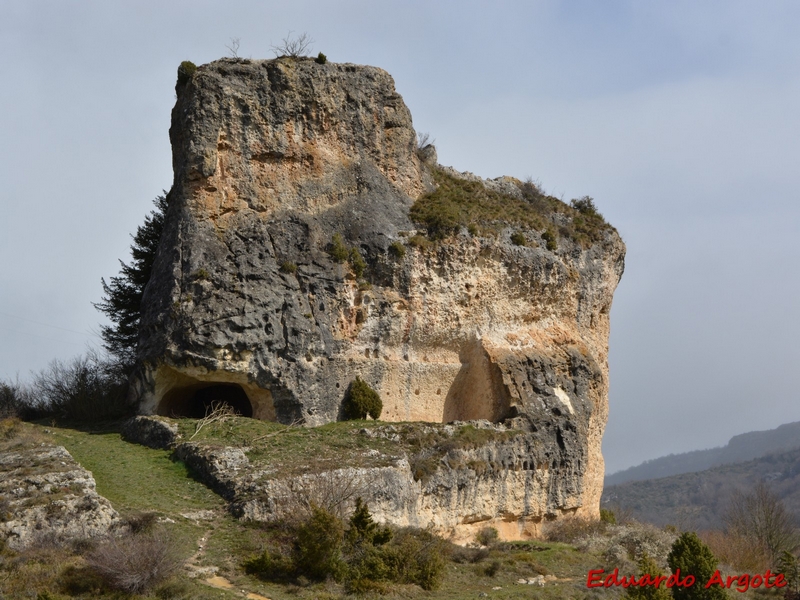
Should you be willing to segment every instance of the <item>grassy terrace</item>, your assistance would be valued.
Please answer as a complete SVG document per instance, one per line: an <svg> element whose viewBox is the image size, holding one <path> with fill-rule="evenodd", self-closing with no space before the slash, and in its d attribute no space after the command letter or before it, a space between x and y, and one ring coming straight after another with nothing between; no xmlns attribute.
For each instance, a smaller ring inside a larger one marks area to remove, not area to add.
<svg viewBox="0 0 800 600"><path fill-rule="evenodd" d="M531 182L521 183L522 199L487 189L479 182L460 179L439 168L433 168L432 175L437 186L436 190L420 197L411 208L410 213L412 220L425 227L431 240L441 240L457 232L462 226L474 235L496 235L502 228L510 226L543 234L549 249L555 249L556 239L558 235L572 240L585 248L602 239L605 231L613 229L596 209L590 198L577 199L569 205L552 196L547 195ZM556 214L567 218L557 218Z"/></svg>
<svg viewBox="0 0 800 600"><path fill-rule="evenodd" d="M300 475L338 467L344 464L357 467L387 466L403 455L409 456L416 479L426 479L434 472L439 461L451 450L475 448L490 442L510 439L522 432L515 431L499 431L492 429L479 429L469 425L446 429L442 425L418 423L401 423L389 424L372 421L352 421L336 422L314 428L296 427L238 417L221 422L211 423L197 431L196 420L184 419L179 421L179 431L184 439L219 446L246 447L249 461L266 467L276 476Z"/></svg>

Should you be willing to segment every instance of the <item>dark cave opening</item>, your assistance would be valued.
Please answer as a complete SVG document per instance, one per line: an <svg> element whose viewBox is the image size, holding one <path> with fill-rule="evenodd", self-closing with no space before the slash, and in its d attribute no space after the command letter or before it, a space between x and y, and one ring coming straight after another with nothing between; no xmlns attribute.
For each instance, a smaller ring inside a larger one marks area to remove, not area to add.
<svg viewBox="0 0 800 600"><path fill-rule="evenodd" d="M175 388L166 393L159 404L158 414L173 417L202 418L211 411L214 403L221 402L228 405L238 414L245 417L253 417L253 408L249 398L240 385L229 383L212 383L204 384L201 383L181 388Z"/></svg>

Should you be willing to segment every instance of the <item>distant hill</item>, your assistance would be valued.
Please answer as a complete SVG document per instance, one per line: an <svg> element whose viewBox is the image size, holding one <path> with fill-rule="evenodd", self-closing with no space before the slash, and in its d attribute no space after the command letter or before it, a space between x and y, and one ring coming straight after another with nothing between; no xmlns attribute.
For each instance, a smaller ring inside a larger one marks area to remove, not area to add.
<svg viewBox="0 0 800 600"><path fill-rule="evenodd" d="M639 481L667 477L675 475L702 471L716 466L747 461L773 453L800 447L800 422L792 422L771 430L749 432L732 437L726 446L677 454L673 454L648 461L636 466L605 476L605 487L632 481Z"/></svg>
<svg viewBox="0 0 800 600"><path fill-rule="evenodd" d="M630 511L636 519L660 525L672 524L682 528L702 529L720 527L732 491L736 489L747 490L761 479L766 480L773 491L782 498L787 508L796 515L800 517L800 447L789 451L774 453L749 461L719 466L702 471L643 481L633 481L605 488L601 501L602 507ZM736 440L736 447L740 443L737 438L745 438L745 444L749 436L755 436L755 440L762 440L757 436L767 432L755 432L733 438L730 445ZM785 425L773 431L789 427Z"/></svg>

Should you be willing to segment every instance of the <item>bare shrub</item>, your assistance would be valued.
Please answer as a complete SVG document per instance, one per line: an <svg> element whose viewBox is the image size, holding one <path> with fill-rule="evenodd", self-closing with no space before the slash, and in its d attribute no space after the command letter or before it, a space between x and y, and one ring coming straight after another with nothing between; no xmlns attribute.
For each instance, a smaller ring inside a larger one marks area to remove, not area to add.
<svg viewBox="0 0 800 600"><path fill-rule="evenodd" d="M433 145L435 143L435 139L431 138L429 132L417 132L417 149L420 150L424 148L429 145Z"/></svg>
<svg viewBox="0 0 800 600"><path fill-rule="evenodd" d="M351 469L324 472L299 478L291 483L290 493L284 505L281 517L291 520L306 519L312 515L315 507L321 508L338 518L343 520L350 514L357 498L372 498L375 481L374 477L357 476Z"/></svg>
<svg viewBox="0 0 800 600"><path fill-rule="evenodd" d="M741 572L764 572L770 565L769 557L762 546L755 544L748 538L736 534L715 530L699 532L699 537L710 549L723 565L730 566Z"/></svg>
<svg viewBox="0 0 800 600"><path fill-rule="evenodd" d="M21 421L15 416L4 416L0 415L0 442L4 442L12 440L19 434L21 427Z"/></svg>
<svg viewBox="0 0 800 600"><path fill-rule="evenodd" d="M18 417L9 417L11 418L0 419L0 455L15 448L29 448L40 444L45 441L46 437L39 428L26 426ZM27 460L24 464L28 465Z"/></svg>
<svg viewBox="0 0 800 600"><path fill-rule="evenodd" d="M129 412L126 402L127 381L119 375L116 364L105 359L93 349L84 355L77 357L66 363L58 360L52 361L48 367L37 374L34 378L31 390L31 397L37 399L31 410L39 416L53 416L62 418L92 421L122 417Z"/></svg>
<svg viewBox="0 0 800 600"><path fill-rule="evenodd" d="M124 524L132 534L137 534L152 531L157 523L158 515L156 512L146 511L136 511L124 517L123 522Z"/></svg>
<svg viewBox="0 0 800 600"><path fill-rule="evenodd" d="M30 390L18 381L0 381L0 419L12 417L21 417L25 411L25 407L31 405Z"/></svg>
<svg viewBox="0 0 800 600"><path fill-rule="evenodd" d="M109 537L86 556L88 566L103 579L108 586L130 593L142 593L172 576L183 563L177 554L174 542L165 530L160 529L148 533L127 535L120 537Z"/></svg>
<svg viewBox="0 0 800 600"><path fill-rule="evenodd" d="M794 550L800 540L794 518L777 495L773 493L764 481L760 481L749 494L737 490L731 494L728 508L723 518L728 533L741 537L762 548L770 560L774 562L783 550Z"/></svg>
<svg viewBox="0 0 800 600"><path fill-rule="evenodd" d="M195 426L195 431L189 439L194 439L204 426L214 423L225 423L239 415L234 408L226 402L214 400L208 408L204 417L198 420Z"/></svg>
<svg viewBox="0 0 800 600"><path fill-rule="evenodd" d="M453 562L462 564L469 563L479 563L490 556L490 551L487 547L480 548L465 546L455 546L452 551L451 558Z"/></svg>
<svg viewBox="0 0 800 600"><path fill-rule="evenodd" d="M596 534L602 534L606 531L608 524L602 521L596 521L575 517L571 517L558 520L547 524L544 529L544 533L546 540L554 542L571 543L581 538Z"/></svg>
<svg viewBox="0 0 800 600"><path fill-rule="evenodd" d="M580 535L572 543L582 552L603 556L606 564L617 567L622 571L633 571L636 567L636 563L645 556L651 557L662 568L666 568L666 558L676 537L676 533L657 528L653 525L631 521L624 525L610 525L601 521L593 532Z"/></svg>
<svg viewBox="0 0 800 600"><path fill-rule="evenodd" d="M281 44L271 46L277 57L288 56L294 58L298 58L305 55L312 47L314 40L305 32L296 36L292 36L293 31L289 31L288 35L282 39Z"/></svg>
<svg viewBox="0 0 800 600"><path fill-rule="evenodd" d="M240 58L238 53L240 45L240 38L236 37L230 39L230 44L226 46L230 53L232 58L236 59Z"/></svg>
<svg viewBox="0 0 800 600"><path fill-rule="evenodd" d="M626 525L627 524L637 523L633 516L633 512L631 508L617 504L609 504L606 509L601 509L601 520L607 520L603 518L604 511L606 511L607 518L612 516L615 522L610 524Z"/></svg>

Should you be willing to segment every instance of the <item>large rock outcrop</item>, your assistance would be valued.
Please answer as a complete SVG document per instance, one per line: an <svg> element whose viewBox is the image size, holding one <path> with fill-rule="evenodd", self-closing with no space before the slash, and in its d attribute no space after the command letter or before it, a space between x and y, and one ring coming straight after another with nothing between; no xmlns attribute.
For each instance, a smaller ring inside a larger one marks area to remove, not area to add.
<svg viewBox="0 0 800 600"><path fill-rule="evenodd" d="M531 464L531 470L548 471L546 501L533 503L517 518L537 520L563 513L597 516L604 472L600 445L607 414L609 309L624 264L624 246L614 229L604 224L587 231L588 216L510 177L489 181L437 166L433 147L418 151L410 114L388 74L377 68L285 58L266 61L222 60L200 67L192 77L179 81L171 129L174 176L165 228L142 308L141 334L132 392L142 414L200 415L213 400L225 400L247 416L314 426L339 419L347 387L358 375L382 395L384 420L445 422L484 419L524 430L532 443L548 449L546 464ZM477 193L477 200L457 215L431 192L444 188ZM411 221L410 211L416 200L428 198L427 211L411 212L425 223ZM495 210L481 212L481 197L489 193ZM492 509L499 516L504 510L499 501Z"/></svg>
<svg viewBox="0 0 800 600"><path fill-rule="evenodd" d="M3 444L0 454L0 541L16 551L36 543L72 541L104 536L115 526L119 525L118 515L107 499L97 494L95 481L92 474L78 464L64 447L38 442L34 443Z"/></svg>

